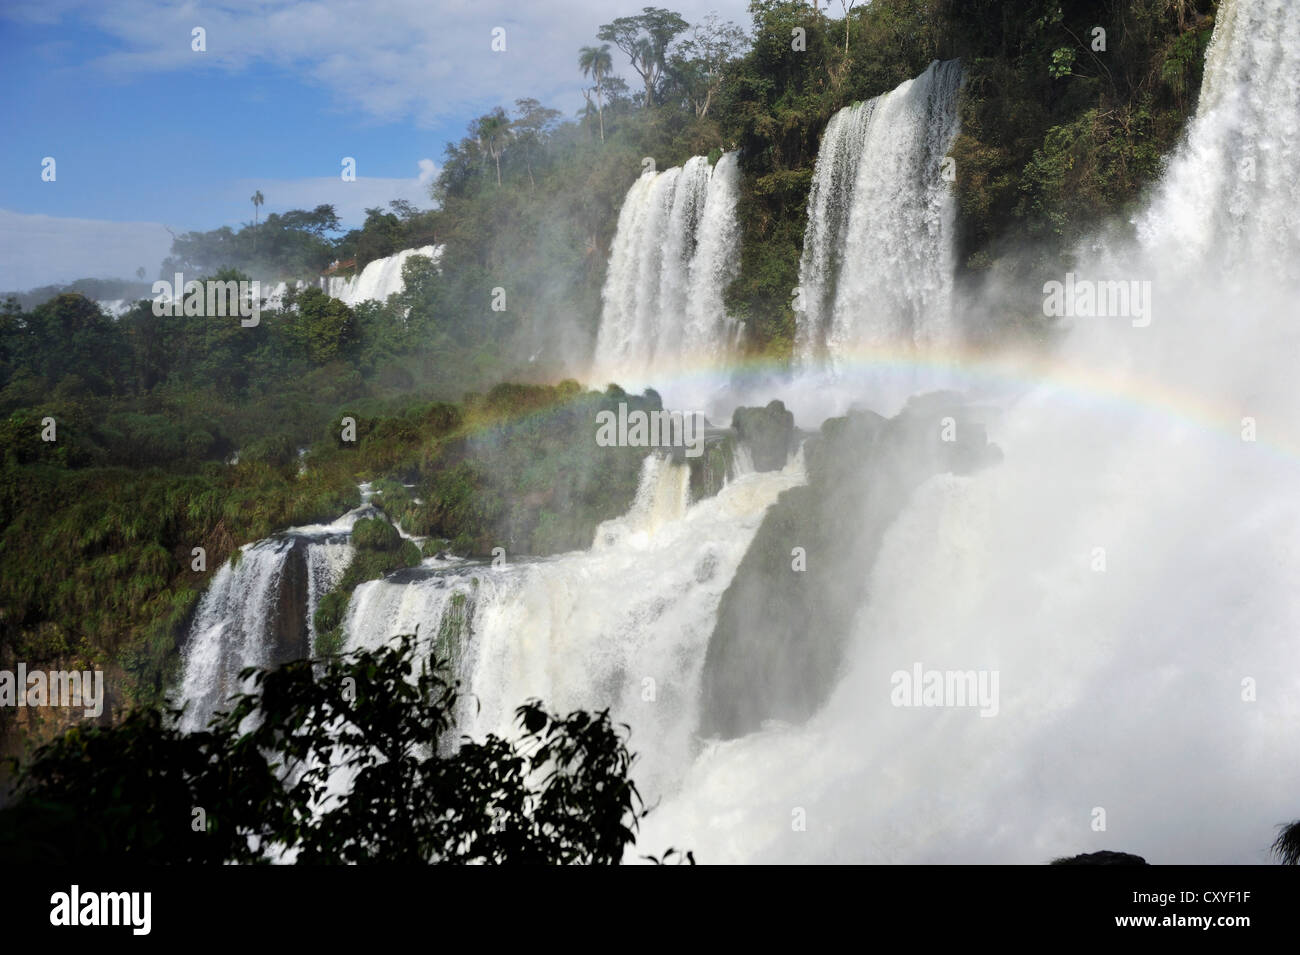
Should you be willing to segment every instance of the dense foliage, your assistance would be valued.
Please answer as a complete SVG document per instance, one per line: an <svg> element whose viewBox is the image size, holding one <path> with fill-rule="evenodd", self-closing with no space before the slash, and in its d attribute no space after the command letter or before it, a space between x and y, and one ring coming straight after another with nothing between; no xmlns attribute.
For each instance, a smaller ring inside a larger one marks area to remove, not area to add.
<svg viewBox="0 0 1300 955"><path fill-rule="evenodd" d="M607 712L552 715L535 699L518 707L519 738L489 737L446 746L458 706L458 689L439 660L423 655L410 635L379 651L253 672L253 691L241 695L201 733L183 734L157 710L137 711L115 728L77 728L45 748L27 769L18 803L0 812L0 858L11 864L135 863L139 864L254 863L290 859L302 864L449 863L618 864L644 812L629 772L633 757ZM351 779L341 795L327 795L332 772Z"/></svg>

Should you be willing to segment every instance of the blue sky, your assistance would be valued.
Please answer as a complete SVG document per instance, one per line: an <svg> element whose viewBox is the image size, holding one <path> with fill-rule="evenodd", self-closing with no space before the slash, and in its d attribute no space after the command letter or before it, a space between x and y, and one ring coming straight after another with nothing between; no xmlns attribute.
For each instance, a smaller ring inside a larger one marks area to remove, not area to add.
<svg viewBox="0 0 1300 955"><path fill-rule="evenodd" d="M252 219L251 193L260 188L267 200L263 213L332 202L348 225L358 225L364 208L402 197L428 207L428 189L447 142L461 139L471 118L529 95L572 115L582 103L576 50L594 41L598 24L639 10L643 2L576 0L222 0L212 3L135 0L6 0L0 10L0 74L8 91L1 117L7 143L0 153L0 289L26 288L86 276L129 276L141 265L153 279L174 232L238 224ZM746 0L686 0L665 4L693 21L710 11L747 25ZM341 160L356 158L358 181L346 184L340 179ZM42 159L56 159L56 181L41 181ZM505 28L506 51L492 52L492 29ZM206 30L206 52L192 50L192 29Z"/></svg>

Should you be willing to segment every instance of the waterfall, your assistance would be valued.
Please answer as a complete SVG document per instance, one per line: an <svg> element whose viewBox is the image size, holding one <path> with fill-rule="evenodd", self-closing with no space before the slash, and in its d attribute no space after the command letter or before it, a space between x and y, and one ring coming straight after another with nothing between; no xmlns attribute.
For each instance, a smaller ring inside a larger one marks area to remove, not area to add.
<svg viewBox="0 0 1300 955"><path fill-rule="evenodd" d="M265 667L310 656L317 636L313 619L322 597L338 584L354 554L347 536L356 520L375 512L364 504L329 524L298 527L245 546L215 572L199 602L182 651L182 669L178 697L187 706L180 727L190 731L201 729L231 695L241 690L238 673L248 667Z"/></svg>
<svg viewBox="0 0 1300 955"><path fill-rule="evenodd" d="M261 308L267 310L278 310L284 308L284 300L288 292L289 286L287 282L282 281L271 283L263 283L261 288L262 294ZM307 282L298 279L295 283L295 290L301 290L307 287Z"/></svg>
<svg viewBox="0 0 1300 955"><path fill-rule="evenodd" d="M713 169L698 229L695 252L690 261L688 295L685 303L686 326L681 343L691 342L691 353L712 366L720 366L735 351L740 324L727 315L723 299L725 289L739 270L739 224L736 214L739 190L739 170L737 153L732 152L723 154Z"/></svg>
<svg viewBox="0 0 1300 955"><path fill-rule="evenodd" d="M956 335L952 310L954 200L942 164L958 130L957 98L961 80L960 63L955 61L934 62L922 75L875 99L839 110L826 127L814 172L800 273L803 309L797 313L795 355L800 366L809 369L828 364L834 369L854 348L903 346L921 349L950 342Z"/></svg>
<svg viewBox="0 0 1300 955"><path fill-rule="evenodd" d="M380 646L397 634L419 631L424 640L437 640L438 652L457 661L470 704L461 712L458 730L477 737L493 731L514 736L513 709L534 695L556 710L609 707L635 728L631 746L642 753L635 776L648 799L669 789L694 753L700 675L717 605L764 514L780 492L803 481L802 459L796 459L783 471L752 474L732 481L715 496L690 504L688 467L652 454L645 463L636 500L625 516L601 524L591 549L545 559L513 561L501 566L468 562L445 568L420 567L360 586L354 594L347 616L348 649Z"/></svg>
<svg viewBox="0 0 1300 955"><path fill-rule="evenodd" d="M187 704L181 727L188 731L201 730L223 701L242 688L237 676L244 667L270 665L280 587L287 557L294 543L288 538L263 541L241 548L237 563L228 560L215 574L199 604L183 653L181 700Z"/></svg>
<svg viewBox="0 0 1300 955"><path fill-rule="evenodd" d="M632 540L648 542L667 526L681 518L688 508L690 499L689 468L658 455L649 455L644 461L636 495L628 513L621 517L603 522L597 529L593 545L594 550L611 549Z"/></svg>
<svg viewBox="0 0 1300 955"><path fill-rule="evenodd" d="M1297 150L1300 145L1300 50L1294 5L1284 0L1221 4L1215 33L1206 55L1205 73L1198 111L1183 148L1173 157L1167 174L1150 208L1138 219L1138 231L1147 249L1181 261L1193 271L1209 260L1236 268L1255 262L1267 278L1282 275L1295 282L1300 276L1300 179L1297 175Z"/></svg>
<svg viewBox="0 0 1300 955"><path fill-rule="evenodd" d="M737 442L733 451L733 455L728 477L729 480L735 480L756 472L751 449L742 442Z"/></svg>
<svg viewBox="0 0 1300 955"><path fill-rule="evenodd" d="M712 168L705 157L694 157L682 166L642 176L629 189L621 209L602 296L603 308L595 352L597 373L631 388L640 388L676 374L682 363L701 361L717 368L724 365L735 344L737 324L726 315L722 294L738 268L739 229L736 217L739 176L736 153L725 153Z"/></svg>
<svg viewBox="0 0 1300 955"><path fill-rule="evenodd" d="M778 497L806 482L802 452L781 471L757 471L742 444L720 493L692 503L688 470L667 456L648 456L629 513L599 526L589 550L506 563L430 562L357 587L345 618L348 649L377 646L414 629L454 665L467 692L458 732L514 734L513 709L532 696L558 711L608 708L632 729L633 775L653 812L644 820L636 853L684 846L705 862L1039 862L1077 852L1119 848L1165 863L1263 862L1277 822L1297 816L1300 701L1300 549L1300 408L1294 399L1300 162L1300 24L1286 0L1223 0L1198 113L1129 242L1097 240L1080 262L1159 282L1156 315L1148 328L1108 318L1063 325L1056 352L1040 360L975 367L971 376L1004 375L1019 391L987 424L1003 462L972 473L930 473L891 499L887 523L848 495L820 533L873 536L874 558L792 566L786 552L803 546L806 525L775 522L779 573L825 575L851 613L837 670L806 720L747 724L730 740L701 738L703 670L724 595ZM801 280L800 361L835 369L853 347L932 348L957 335L952 306L951 201L939 167L956 129L957 64L944 62L888 94L838 113L826 130L813 184ZM639 179L626 194L611 255L597 355L602 367L650 370L730 341L720 293L734 260L734 156L709 169L701 160ZM206 713L233 689L238 668L274 658L293 551L306 545L308 608L346 561L345 544L312 527L252 545L215 575L185 647L184 693ZM916 670L997 678L993 706L911 705L897 690ZM937 427L871 451L896 455L900 470L939 440ZM817 638L812 621L779 636L791 656Z"/></svg>
<svg viewBox="0 0 1300 955"><path fill-rule="evenodd" d="M106 314L112 318L120 318L126 314L135 304L137 300L119 299L113 300L98 300L94 303Z"/></svg>
<svg viewBox="0 0 1300 955"><path fill-rule="evenodd" d="M780 492L803 482L802 459L797 457L784 471L756 474L731 482L716 495L684 508L685 467L664 462L643 471L642 491L627 518L601 526L594 549L506 569L491 601L480 598L467 659L468 686L482 707L466 728L475 734L509 728L516 705L530 697L539 697L555 710L610 707L614 717L633 726L630 747L640 755L633 774L648 803L674 788L698 747L699 688L705 653L719 601L766 511Z"/></svg>
<svg viewBox="0 0 1300 955"><path fill-rule="evenodd" d="M425 566L359 585L353 595L344 624L347 651L379 649L395 636L419 632L426 648L431 646L459 672L468 635L467 623L482 587L490 591L495 577L475 564L442 572Z"/></svg>
<svg viewBox="0 0 1300 955"><path fill-rule="evenodd" d="M371 300L385 303L389 296L403 291L402 269L408 259L416 255L427 257L436 263L442 258L443 245L430 245L419 248L403 250L391 256L374 260L367 264L360 274L352 277L333 276L322 279L322 290L332 297L339 299L350 306Z"/></svg>
<svg viewBox="0 0 1300 955"><path fill-rule="evenodd" d="M1221 6L1200 109L1140 225L1140 245L1100 243L1099 259L1137 279L1159 279L1171 254L1181 259L1177 282L1163 282L1149 328L1114 319L1079 319L1050 361L1017 372L1033 382L989 429L1005 456L1002 465L968 476L941 475L922 483L886 533L872 568L838 567L844 586L863 593L837 684L823 708L801 726L773 726L705 748L673 796L645 820L643 845L688 845L708 861L1031 863L1102 848L1131 851L1161 863L1261 863L1279 822L1297 815L1298 721L1300 528L1300 414L1291 385L1300 335L1293 318L1298 282L1282 265L1296 252L1294 190L1300 171L1295 103L1300 24L1285 0L1226 0ZM917 670L999 676L996 713L963 706L918 706L897 693ZM1254 180L1236 176L1242 156L1257 157Z"/></svg>

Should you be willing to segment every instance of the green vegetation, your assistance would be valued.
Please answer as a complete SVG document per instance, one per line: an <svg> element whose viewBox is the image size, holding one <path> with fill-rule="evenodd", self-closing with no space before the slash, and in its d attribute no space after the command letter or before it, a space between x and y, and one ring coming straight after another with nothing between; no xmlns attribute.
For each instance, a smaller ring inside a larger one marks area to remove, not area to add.
<svg viewBox="0 0 1300 955"><path fill-rule="evenodd" d="M103 668L116 706L157 705L174 677L179 642L207 577L242 545L288 526L328 521L360 503L356 482L378 477L376 505L411 533L441 539L460 553L487 555L498 545L513 555L556 552L589 545L598 523L626 511L635 493L642 454L636 449L597 449L594 440L595 413L625 400L632 407L656 408L659 401L620 392L584 393L574 381L555 386L502 385L460 402L363 401L316 413L329 418L300 460L293 440L275 429L254 440L234 465L176 448L156 459L132 448L139 467L94 462L115 452L93 414L112 402L86 405L82 417L71 419L55 404L19 410L4 420L6 453L0 473L0 666L21 660ZM318 650L337 648L348 597L358 584L421 561L420 549L384 520L362 520L353 534L359 551L339 587L322 601L317 617ZM41 441L41 417L58 415L58 441ZM338 424L345 415L356 419L356 442L342 442ZM196 566L193 549L202 547L205 559ZM267 428L284 426L270 417Z"/></svg>
<svg viewBox="0 0 1300 955"><path fill-rule="evenodd" d="M407 636L382 650L256 672L253 692L242 695L203 732L185 735L168 724L157 710L137 711L115 728L75 729L42 750L25 775L19 803L0 812L0 854L10 864L79 864L92 863L181 864L266 863L290 851L299 864L430 863L618 864L646 812L628 773L633 757L607 712L554 715L533 699L517 709L518 739L466 740L452 752L438 744L452 731L459 690L440 660L416 655L414 638ZM347 794L321 813L331 759L343 759L354 776Z"/></svg>
<svg viewBox="0 0 1300 955"><path fill-rule="evenodd" d="M964 270L1029 269L1059 257L1106 217L1123 215L1158 174L1160 159L1177 141L1199 89L1204 49L1212 31L1212 0L973 0L878 0L849 13L847 26L796 0L753 0L754 46L732 70L718 106L724 138L742 147L742 268L728 293L729 308L747 322L752 348L783 360L789 355L795 327L790 292L797 284L806 205L821 134L837 109L883 93L921 72L934 59L961 58L966 76L960 106L962 131L953 148ZM792 30L805 30L805 52L791 51ZM1106 51L1093 51L1097 27L1106 31Z"/></svg>

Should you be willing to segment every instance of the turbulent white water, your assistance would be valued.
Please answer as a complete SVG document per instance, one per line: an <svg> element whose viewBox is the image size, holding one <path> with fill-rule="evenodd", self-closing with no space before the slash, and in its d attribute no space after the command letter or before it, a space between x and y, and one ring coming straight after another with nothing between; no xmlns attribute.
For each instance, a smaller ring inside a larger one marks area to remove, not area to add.
<svg viewBox="0 0 1300 955"><path fill-rule="evenodd" d="M866 347L926 347L951 343L956 336L951 298L954 269L954 199L941 165L958 131L957 100L962 74L958 61L934 62L922 75L875 99L843 109L833 117L824 134L810 194L804 250L799 267L803 309L797 313L796 359L805 370L850 361L854 349Z"/></svg>
<svg viewBox="0 0 1300 955"><path fill-rule="evenodd" d="M515 736L514 708L530 697L540 697L552 710L610 707L616 719L633 725L632 749L641 753L635 778L649 800L671 789L694 756L700 674L719 601L767 508L781 491L803 481L799 458L782 471L751 474L732 480L717 496L690 504L688 469L651 456L644 468L636 501L626 516L600 525L591 550L493 568L487 565L465 566L439 576L370 582L357 589L348 616L349 647L377 646L399 633L438 634L455 593L469 597L464 625L465 653L461 671L467 690L482 708L466 707L458 730L477 736L492 732Z"/></svg>
<svg viewBox="0 0 1300 955"><path fill-rule="evenodd" d="M603 293L603 308L595 353L595 373L630 388L640 388L674 376L685 363L702 363L711 367L724 367L736 344L737 327L723 308L722 294L738 268L739 227L736 218L739 173L735 153L725 153L712 168L705 157L694 157L683 166L640 177L628 191L621 209Z"/></svg>
<svg viewBox="0 0 1300 955"><path fill-rule="evenodd" d="M375 260L366 265L359 275L349 277L333 276L322 279L322 290L332 297L338 299L351 306L370 300L386 302L389 296L403 291L402 269L409 258L416 255L427 257L436 263L441 259L443 248L440 244L403 250L391 256Z"/></svg>
<svg viewBox="0 0 1300 955"><path fill-rule="evenodd" d="M265 667L278 662L274 657L278 627L287 625L280 618L280 599L288 562L295 558L295 550L301 550L305 590L305 621L294 622L304 626L311 649L317 636L313 619L321 598L340 581L354 554L347 536L356 520L374 512L364 504L330 524L291 528L282 534L241 547L238 561L228 560L214 575L198 605L182 653L182 671L178 698L187 704L181 727L190 731L201 729L229 696L242 688L237 676L242 669L253 666Z"/></svg>
<svg viewBox="0 0 1300 955"><path fill-rule="evenodd" d="M274 284L267 283L262 289L263 293L261 307L265 309L279 309L283 308L284 299L288 293L288 283L282 281ZM300 290L307 287L307 282L299 280L295 282L295 289Z"/></svg>
<svg viewBox="0 0 1300 955"><path fill-rule="evenodd" d="M1263 264L1282 273L1264 273L1274 279L1300 280L1300 256L1284 254L1300 248L1300 145L1300 42L1297 37L1295 5L1284 0L1226 3L1219 10L1215 35L1206 55L1205 75L1196 122L1186 145L1174 158L1157 198L1137 223L1144 243L1195 267L1210 262L1238 271Z"/></svg>
<svg viewBox="0 0 1300 955"><path fill-rule="evenodd" d="M1291 384L1300 343L1295 317L1295 183L1300 177L1296 87L1300 26L1285 0L1223 4L1201 109L1143 225L1141 246L1106 249L1095 265L1157 284L1153 322L1143 329L1122 318L1079 319L1055 360L1025 370L1040 381L990 432L1006 453L1003 465L968 478L938 477L924 485L889 533L867 583L874 599L860 611L842 681L824 710L802 728L776 728L717 746L696 761L679 796L651 815L644 844L690 845L709 861L1042 862L1055 856L1105 848L1136 852L1155 862L1263 862L1276 825L1300 814L1300 598L1293 583L1300 574L1300 415ZM910 708L891 705L891 675L920 663L927 669L999 671L1001 707L993 719L966 708ZM1234 172L1243 154L1273 166L1245 183ZM1242 440L1245 417L1259 425L1258 440Z"/></svg>
<svg viewBox="0 0 1300 955"><path fill-rule="evenodd" d="M121 299L114 300L97 300L95 304L104 312L112 318L119 318L126 314L135 304L135 300Z"/></svg>

